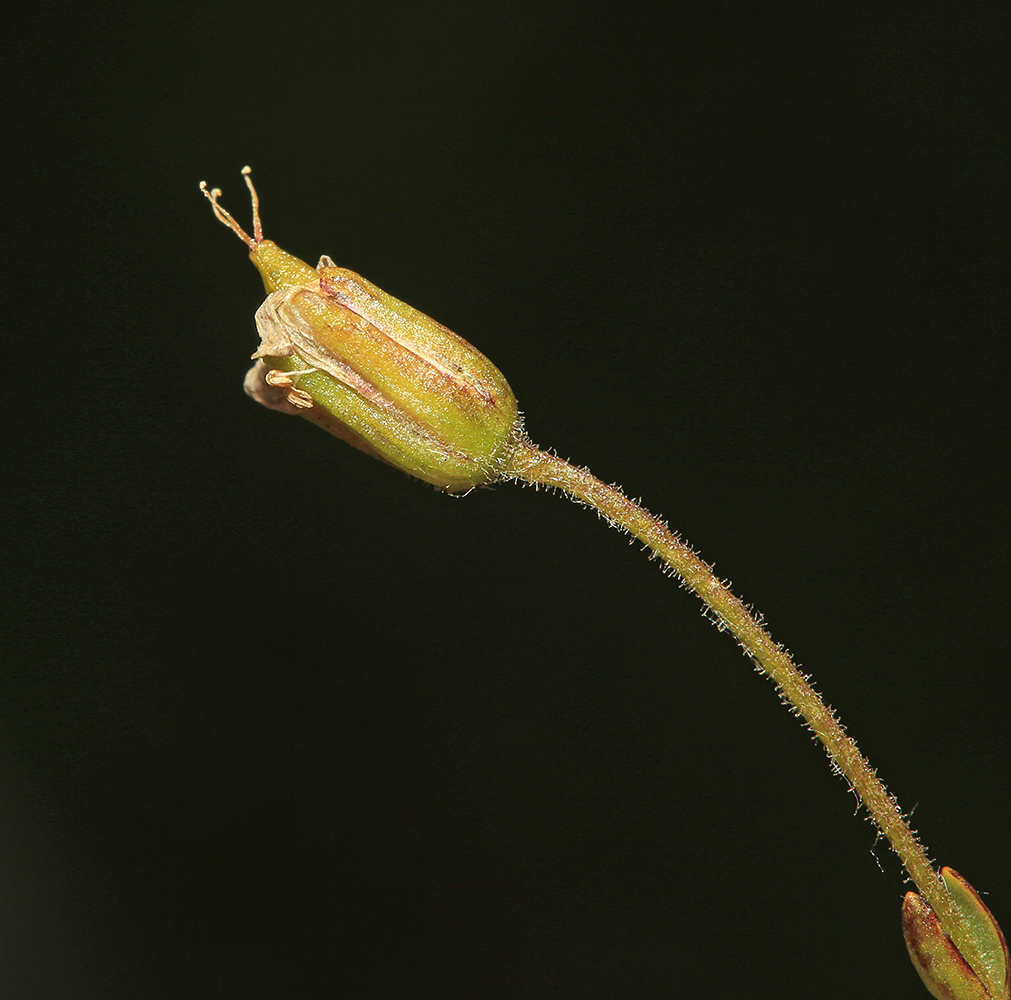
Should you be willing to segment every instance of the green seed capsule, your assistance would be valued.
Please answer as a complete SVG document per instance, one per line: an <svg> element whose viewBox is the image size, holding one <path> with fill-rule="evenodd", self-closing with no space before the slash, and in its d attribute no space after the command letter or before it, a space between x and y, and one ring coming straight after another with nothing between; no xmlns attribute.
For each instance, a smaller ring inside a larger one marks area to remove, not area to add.
<svg viewBox="0 0 1011 1000"><path fill-rule="evenodd" d="M1011 964L1005 939L994 918L972 886L954 870L946 867L941 869L941 877L951 901L957 928L950 938L943 931L940 921L931 906L916 892L907 893L903 904L902 925L908 951L913 964L931 995L940 1000L1008 1000L1011 995Z"/></svg>
<svg viewBox="0 0 1011 1000"><path fill-rule="evenodd" d="M473 346L441 324L323 256L315 270L262 237L257 196L246 167L243 172L253 200L254 235L250 238L218 203L221 191L201 185L218 218L250 246L250 258L261 274L268 296L255 315L261 342L245 382L246 392L265 406L309 419L356 447L416 477L453 493L496 481L522 431L516 399L501 372Z"/></svg>

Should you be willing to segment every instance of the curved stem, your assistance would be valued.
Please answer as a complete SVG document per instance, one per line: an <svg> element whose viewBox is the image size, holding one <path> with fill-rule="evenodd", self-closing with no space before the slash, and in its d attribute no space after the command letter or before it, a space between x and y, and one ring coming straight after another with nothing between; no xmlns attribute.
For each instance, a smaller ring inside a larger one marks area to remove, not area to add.
<svg viewBox="0 0 1011 1000"><path fill-rule="evenodd" d="M830 709L795 665L786 649L775 642L753 614L714 574L711 568L661 521L624 495L618 487L602 482L585 469L577 467L523 440L516 447L503 477L558 489L591 507L617 527L626 530L658 555L715 614L719 622L733 633L748 656L774 682L782 696L803 719L825 747L836 769L845 777L899 857L920 892L939 917L946 932L950 934L955 920L946 890L917 839L905 821L894 797L890 795Z"/></svg>

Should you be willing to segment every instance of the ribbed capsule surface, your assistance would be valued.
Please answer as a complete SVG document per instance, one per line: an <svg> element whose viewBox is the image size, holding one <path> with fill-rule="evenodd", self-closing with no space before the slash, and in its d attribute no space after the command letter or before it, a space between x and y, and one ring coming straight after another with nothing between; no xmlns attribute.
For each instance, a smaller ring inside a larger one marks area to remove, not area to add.
<svg viewBox="0 0 1011 1000"><path fill-rule="evenodd" d="M255 316L261 344L253 356L257 363L247 377L246 390L266 406L307 417L348 442L419 478L448 491L463 491L496 479L520 426L517 402L502 373L473 346L441 324L350 271L324 258L317 269L319 279L271 292Z"/></svg>

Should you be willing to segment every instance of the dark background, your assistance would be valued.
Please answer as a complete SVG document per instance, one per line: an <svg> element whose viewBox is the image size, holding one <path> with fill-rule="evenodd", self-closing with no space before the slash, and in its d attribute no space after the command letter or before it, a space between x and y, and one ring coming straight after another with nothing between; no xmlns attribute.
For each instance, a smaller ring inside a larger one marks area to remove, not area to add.
<svg viewBox="0 0 1011 1000"><path fill-rule="evenodd" d="M765 998L923 998L897 928L903 876L819 751L734 645L701 618L698 603L589 512L545 494L506 485L451 499L241 395L262 287L239 242L214 220L196 182L223 186L226 206L249 220L240 166L254 165L268 237L312 263L324 252L475 341L512 380L532 436L645 499L751 600L818 683L915 822L937 860L960 869L1010 922L1008 662L1006 5L906 3L878 4L432 4L37 7L6 16L5 286L7 515L0 743L0 993L7 998Z"/></svg>

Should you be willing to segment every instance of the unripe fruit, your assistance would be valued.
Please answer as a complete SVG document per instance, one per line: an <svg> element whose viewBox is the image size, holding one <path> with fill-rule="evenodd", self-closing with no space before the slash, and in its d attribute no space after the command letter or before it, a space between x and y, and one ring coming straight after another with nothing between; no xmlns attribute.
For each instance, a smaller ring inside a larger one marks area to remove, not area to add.
<svg viewBox="0 0 1011 1000"><path fill-rule="evenodd" d="M248 395L271 408L305 417L358 448L410 474L450 492L464 491L497 480L522 433L517 402L502 373L482 354L451 330L324 256L314 269L262 237L255 190L246 167L243 172L253 199L254 235L250 238L218 203L221 191L200 187L211 201L217 217L249 245L251 260L261 273L268 296L255 315L261 342L244 384Z"/></svg>

